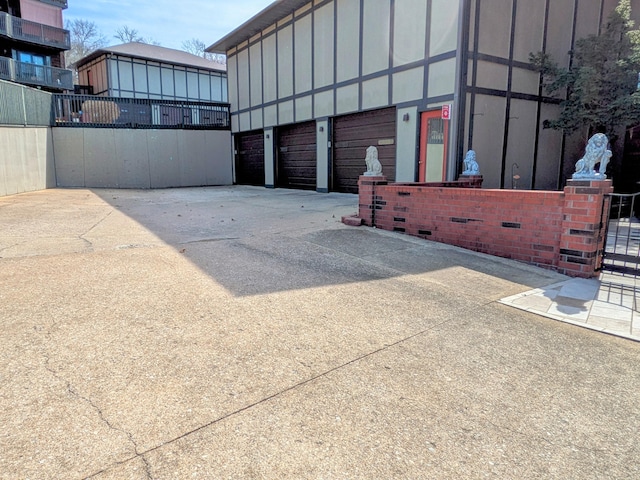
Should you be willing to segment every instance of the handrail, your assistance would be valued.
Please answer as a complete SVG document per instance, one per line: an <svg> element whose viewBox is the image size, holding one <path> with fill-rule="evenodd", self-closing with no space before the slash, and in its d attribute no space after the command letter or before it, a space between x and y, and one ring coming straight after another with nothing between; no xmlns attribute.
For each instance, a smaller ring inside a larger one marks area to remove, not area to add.
<svg viewBox="0 0 640 480"><path fill-rule="evenodd" d="M67 9L68 7L68 1L66 0L38 0L42 3L49 4L55 6L61 7L63 9Z"/></svg>
<svg viewBox="0 0 640 480"><path fill-rule="evenodd" d="M22 40L26 42L54 47L64 50L69 50L71 41L70 32L67 30L35 22L12 16L5 12L0 12L0 34L14 39Z"/></svg>
<svg viewBox="0 0 640 480"><path fill-rule="evenodd" d="M8 80L18 83L29 85L42 86L60 90L73 90L73 71L53 67L22 62L18 62L10 58L4 57L0 57L0 79Z"/></svg>
<svg viewBox="0 0 640 480"><path fill-rule="evenodd" d="M7 36L11 36L9 32L10 32L11 25L10 18L12 17L5 12L0 12L0 35Z"/></svg>

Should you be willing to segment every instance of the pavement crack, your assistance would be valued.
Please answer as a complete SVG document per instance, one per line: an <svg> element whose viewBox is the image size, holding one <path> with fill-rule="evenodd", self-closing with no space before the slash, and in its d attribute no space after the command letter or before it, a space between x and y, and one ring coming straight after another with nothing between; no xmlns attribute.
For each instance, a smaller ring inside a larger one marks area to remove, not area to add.
<svg viewBox="0 0 640 480"><path fill-rule="evenodd" d="M4 247L0 248L0 252L2 252L18 245L20 245L20 242L12 244L11 244Z"/></svg>
<svg viewBox="0 0 640 480"><path fill-rule="evenodd" d="M240 237L222 237L218 238L211 238L194 240L181 242L180 241L179 245L186 245L202 243L207 243L223 241L227 241L238 240L242 238Z"/></svg>
<svg viewBox="0 0 640 480"><path fill-rule="evenodd" d="M401 344L423 335L445 324L452 322L452 320L445 320L394 342L384 344L382 347L362 355L342 364L327 370L257 401L251 404L245 406L200 426L174 438L141 452L138 451L137 446L131 437L131 440L135 447L136 455L130 458L117 462L101 471L87 476L86 480L93 478L107 471L111 468L122 465L137 458L141 459L145 465L147 478L152 479L150 471L150 465L146 459L146 455L176 442L242 413L260 405L275 399L283 395L329 375L344 368L348 367L368 358L393 348Z"/></svg>
<svg viewBox="0 0 640 480"><path fill-rule="evenodd" d="M90 233L108 218L114 213L114 210L110 210L106 215L99 220L84 233L80 235L79 234L79 238L87 242L91 245L92 245L90 241L84 237Z"/></svg>
<svg viewBox="0 0 640 480"><path fill-rule="evenodd" d="M8 250L12 248L20 245L25 242L20 242L12 244L11 244L1 248L0 249L0 258L4 258L1 254L6 250Z"/></svg>
<svg viewBox="0 0 640 480"><path fill-rule="evenodd" d="M141 456L156 451L164 447L226 420L260 405L329 375L335 372L355 364L363 360L393 348L401 344L423 335L443 325L451 322L453 320L445 320L394 342L386 343L381 347L377 349L359 356L349 361L318 374L266 397L236 410L211 421L172 439L155 446L137 455Z"/></svg>
<svg viewBox="0 0 640 480"><path fill-rule="evenodd" d="M58 380L66 385L67 392L72 396L86 403L96 412L99 419L111 430L125 435L133 447L135 456L128 458L121 462L117 462L116 465L127 462L135 458L140 458L144 464L147 478L152 480L151 467L144 455L140 453L138 445L132 433L116 426L107 418L101 408L90 398L80 393L69 381L64 378L50 365L51 361L50 357L46 353L43 353L45 361L44 368Z"/></svg>

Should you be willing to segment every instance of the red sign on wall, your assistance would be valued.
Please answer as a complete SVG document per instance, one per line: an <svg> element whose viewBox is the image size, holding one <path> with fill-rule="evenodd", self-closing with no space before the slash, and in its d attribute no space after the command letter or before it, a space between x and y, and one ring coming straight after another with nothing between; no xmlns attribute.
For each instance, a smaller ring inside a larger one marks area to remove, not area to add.
<svg viewBox="0 0 640 480"><path fill-rule="evenodd" d="M450 120L451 118L451 105L449 104L447 104L442 106L441 117L444 120Z"/></svg>

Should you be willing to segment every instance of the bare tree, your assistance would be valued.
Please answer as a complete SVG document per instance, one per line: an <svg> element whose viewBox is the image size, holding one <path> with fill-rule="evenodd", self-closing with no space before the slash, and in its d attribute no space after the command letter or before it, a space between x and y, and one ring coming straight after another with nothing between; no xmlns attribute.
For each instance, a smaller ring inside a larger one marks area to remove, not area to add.
<svg viewBox="0 0 640 480"><path fill-rule="evenodd" d="M118 29L117 28L116 35L114 35L114 39L115 38L123 42L123 43L140 42L144 43L144 37L140 36L137 30L129 27L128 25L124 25Z"/></svg>
<svg viewBox="0 0 640 480"><path fill-rule="evenodd" d="M223 55L210 53L205 51L207 47L205 43L201 40L197 38L193 38L183 42L182 45L182 49L187 52L204 58L217 63L226 64L226 57Z"/></svg>
<svg viewBox="0 0 640 480"><path fill-rule="evenodd" d="M160 43L150 38L146 38L141 36L137 30L130 27L126 25L122 25L116 32L115 38L125 43L137 42L142 43L159 46Z"/></svg>
<svg viewBox="0 0 640 480"><path fill-rule="evenodd" d="M204 42L197 38L193 38L182 42L182 49L187 52L205 58L206 52L205 53L206 45Z"/></svg>
<svg viewBox="0 0 640 480"><path fill-rule="evenodd" d="M89 54L98 49L104 47L107 43L107 39L99 30L95 22L82 19L76 19L67 22L66 27L70 32L71 41L70 50L66 52L66 61L67 65L72 65Z"/></svg>

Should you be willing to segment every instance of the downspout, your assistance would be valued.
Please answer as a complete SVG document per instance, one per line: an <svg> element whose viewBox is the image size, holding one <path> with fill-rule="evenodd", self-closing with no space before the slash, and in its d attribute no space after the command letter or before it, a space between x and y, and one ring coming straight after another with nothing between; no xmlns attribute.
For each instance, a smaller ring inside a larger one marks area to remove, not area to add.
<svg viewBox="0 0 640 480"><path fill-rule="evenodd" d="M454 91L454 102L451 122L449 131L450 133L449 143L450 147L447 162L447 181L455 181L458 173L458 160L462 146L461 141L460 129L464 126L465 104L465 99L461 97L466 93L463 84L466 77L468 50L467 32L464 24L466 16L465 11L466 3L471 0L459 0L458 11L458 44L456 54L456 81Z"/></svg>

